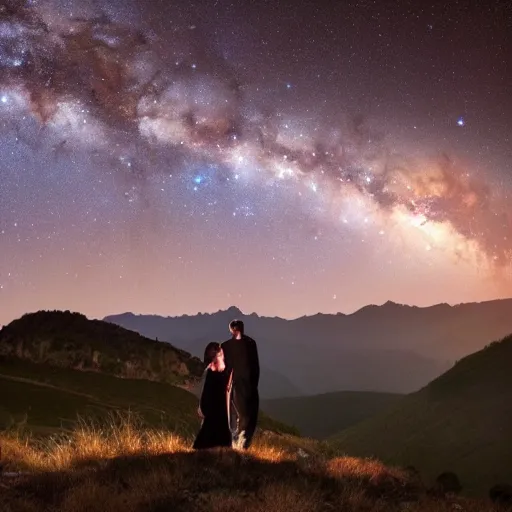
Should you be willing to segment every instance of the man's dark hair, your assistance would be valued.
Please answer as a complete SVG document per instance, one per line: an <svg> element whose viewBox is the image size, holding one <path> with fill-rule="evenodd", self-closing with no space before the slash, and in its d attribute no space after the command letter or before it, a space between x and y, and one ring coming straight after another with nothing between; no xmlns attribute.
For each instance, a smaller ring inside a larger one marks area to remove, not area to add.
<svg viewBox="0 0 512 512"><path fill-rule="evenodd" d="M244 324L242 320L240 320L234 319L236 320L232 320L229 325L230 329L239 332L243 335L244 333Z"/></svg>
<svg viewBox="0 0 512 512"><path fill-rule="evenodd" d="M220 344L216 342L211 342L206 346L204 354L204 365L208 365L213 362L213 361L218 354L219 354L222 349Z"/></svg>

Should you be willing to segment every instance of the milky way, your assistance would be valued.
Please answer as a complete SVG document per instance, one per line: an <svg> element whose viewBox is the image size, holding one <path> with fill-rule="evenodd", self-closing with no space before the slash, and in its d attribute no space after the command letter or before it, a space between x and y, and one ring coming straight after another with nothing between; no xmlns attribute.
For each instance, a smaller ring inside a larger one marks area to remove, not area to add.
<svg viewBox="0 0 512 512"><path fill-rule="evenodd" d="M34 1L4 3L0 10L0 92L4 162L0 225L10 261L1 265L0 284L22 298L28 281L42 306L45 292L27 278L40 263L33 257L16 266L16 251L39 253L40 260L51 259L56 246L45 245L45 257L36 244L40 237L64 237L63 252L76 239L97 235L117 258L131 258L120 241L123 229L141 236L137 251L149 244L143 233L168 230L165 247L192 244L179 259L212 245L212 232L222 245L230 245L229 236L220 228L227 210L235 217L256 218L252 244L263 245L286 260L293 259L301 240L287 241L287 232L307 227L317 241L323 231L340 240L326 244L342 272L344 255L358 238L371 247L360 252L385 257L387 247L424 262L425 252L436 253L435 262L460 262L506 287L512 255L512 208L509 203L511 163L499 155L500 169L493 174L495 162L471 152L479 135L468 134L463 151L455 149L468 125L466 112L455 115L439 106L446 98L435 97L437 117L452 120L438 131L433 121L426 134L407 124L409 115L379 115L378 108L354 106L371 95L358 71L345 106L336 103L332 80L321 79L332 64L318 46L312 65L303 49L298 57L291 48L282 61L303 61L308 77L277 67L271 51L279 52L278 29L260 20L262 38L256 40L241 12L229 13L220 1L207 10L193 5L171 6L166 2L124 2ZM186 241L192 229L182 218L192 215L207 217L204 227L196 227L205 243ZM28 206L43 217L55 216L51 230L35 220L20 222ZM279 277L295 284L309 268L297 262ZM436 21L422 28L427 33L447 22L438 14L420 11L416 14ZM134 253L130 280L138 280L133 274L153 263ZM80 284L84 266L99 268L98 249L88 263L82 261L75 273ZM209 261L197 260L186 272L209 274ZM357 5L342 15L353 24L366 8ZM418 119L425 110L425 92L416 86ZM354 29L352 53L372 52L373 42L358 48ZM323 307L304 299L296 311L316 311ZM228 230L243 237L246 225L230 224ZM249 271L226 260L225 272ZM381 23L392 20L392 15L380 13L379 27L390 37ZM500 4L496 21L511 14ZM115 310L131 304L116 305L115 292L108 305ZM262 12L272 17L272 7L262 4ZM402 109L400 103L389 101L389 109ZM267 226L281 222L283 226L274 232ZM310 257L326 266L324 255ZM170 263L167 273L183 272ZM378 73L379 67L368 62L368 69ZM86 279L101 279L92 270ZM19 287L11 280L14 266ZM80 201L91 196L88 208ZM57 303L66 303L64 290ZM41 163L28 171L30 161ZM440 143L437 132L442 130L444 143ZM209 308L216 309L215 300L208 301ZM22 194L19 182L26 173ZM55 200L62 193L61 209ZM327 271L321 280L331 281Z"/></svg>

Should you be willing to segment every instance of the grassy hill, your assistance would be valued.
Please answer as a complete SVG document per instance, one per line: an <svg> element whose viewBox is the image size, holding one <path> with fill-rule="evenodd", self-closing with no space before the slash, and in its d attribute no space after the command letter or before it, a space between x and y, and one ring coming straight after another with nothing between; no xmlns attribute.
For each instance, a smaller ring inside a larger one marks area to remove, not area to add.
<svg viewBox="0 0 512 512"><path fill-rule="evenodd" d="M69 512L138 512L142 511L219 512L320 512L334 510L365 512L409 511L414 512L446 512L457 510L468 512L496 512L490 501L445 496L442 492L428 489L403 469L385 466L376 461L344 457L330 457L318 451L315 443L288 436L259 435L250 450L242 453L232 450L191 451L189 443L170 432L142 430L128 422L100 430L84 427L49 442L27 443L15 438L0 435L3 467L10 472L23 471L18 477L0 476L0 499L2 512L34 512L38 511Z"/></svg>
<svg viewBox="0 0 512 512"><path fill-rule="evenodd" d="M137 378L183 385L192 382L201 376L203 369L202 362L188 353L167 343L160 343L118 326L106 322L88 319L83 315L76 313L53 311L41 311L25 315L4 327L0 332L0 355L11 356L36 362L44 362L55 366L100 372L127 378Z"/></svg>
<svg viewBox="0 0 512 512"><path fill-rule="evenodd" d="M297 428L302 435L320 439L324 439L337 433L346 428L373 416L396 403L403 395L388 393L343 391L303 397L282 398L262 401L262 409L275 418Z"/></svg>
<svg viewBox="0 0 512 512"><path fill-rule="evenodd" d="M108 417L112 413L131 410L138 415L150 426L159 426L185 433L194 431L198 424L196 411L197 407L197 399L188 391L168 384L140 379L122 379L109 375L63 368L21 360L8 359L0 361L0 383L2 390L0 397L0 427L7 428L24 425L30 430L37 433L53 432L73 428L78 416L89 419L99 419Z"/></svg>
<svg viewBox="0 0 512 512"><path fill-rule="evenodd" d="M464 488L471 492L486 492L492 485L502 482L512 482L512 349L512 335L461 360L450 370L421 390L404 398L390 410L344 431L333 439L334 446L351 455L364 456L375 456L387 462L414 466L429 478L447 470L455 472L459 477Z"/></svg>
<svg viewBox="0 0 512 512"><path fill-rule="evenodd" d="M52 434L58 431L73 430L78 418L97 421L109 420L114 415L132 412L146 427L161 428L178 433L190 439L200 426L197 416L197 398L186 390L169 384L139 379L123 379L99 373L81 371L14 359L0 359L0 430L24 428L37 435ZM279 432L296 433L296 430L262 414L260 428Z"/></svg>

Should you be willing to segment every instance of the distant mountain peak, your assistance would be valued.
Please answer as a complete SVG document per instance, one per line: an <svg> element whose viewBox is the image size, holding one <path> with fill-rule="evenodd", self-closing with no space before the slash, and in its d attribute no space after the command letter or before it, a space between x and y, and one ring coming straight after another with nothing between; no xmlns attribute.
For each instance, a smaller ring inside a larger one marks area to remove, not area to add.
<svg viewBox="0 0 512 512"><path fill-rule="evenodd" d="M139 316L132 312L125 312L120 314L117 316L126 317L134 317Z"/></svg>
<svg viewBox="0 0 512 512"><path fill-rule="evenodd" d="M245 316L243 312L236 306L232 305L234 306L230 306L225 312L231 314L229 315L233 315L234 318L238 316Z"/></svg>
<svg viewBox="0 0 512 512"><path fill-rule="evenodd" d="M364 312L373 311L377 311L395 309L401 307L405 307L392 301L389 300L387 301L381 305L375 304L371 304L364 306L353 313L354 314L360 314Z"/></svg>

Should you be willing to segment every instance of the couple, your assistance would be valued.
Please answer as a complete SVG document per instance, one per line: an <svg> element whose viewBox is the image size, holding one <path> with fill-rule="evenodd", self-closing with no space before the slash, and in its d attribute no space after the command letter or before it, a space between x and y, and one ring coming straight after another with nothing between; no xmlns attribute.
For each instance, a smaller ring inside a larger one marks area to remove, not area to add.
<svg viewBox="0 0 512 512"><path fill-rule="evenodd" d="M228 325L233 338L221 344L214 342L208 344L205 350L204 361L207 366L200 401L198 413L202 420L202 425L193 445L194 449L204 449L218 447L232 447L238 449L247 449L251 444L256 427L259 407L258 387L260 370L256 342L244 334L244 323L240 320L234 320Z"/></svg>

